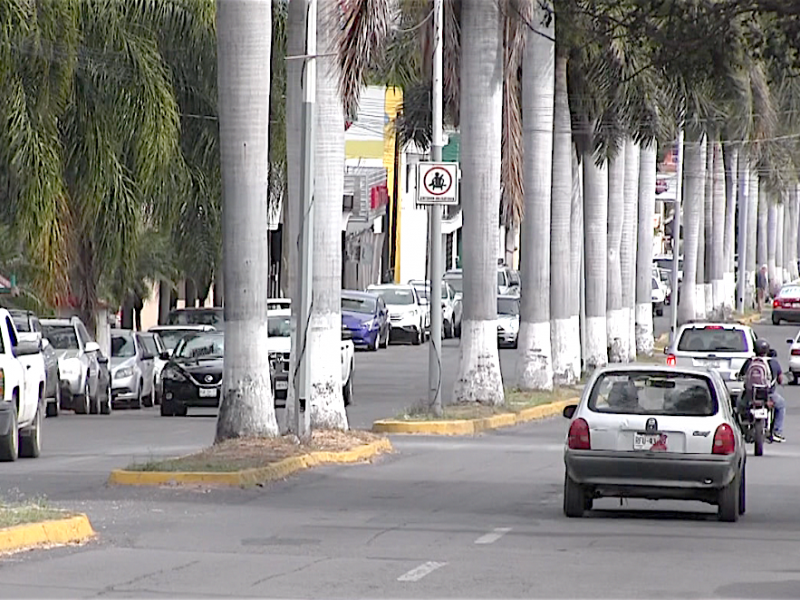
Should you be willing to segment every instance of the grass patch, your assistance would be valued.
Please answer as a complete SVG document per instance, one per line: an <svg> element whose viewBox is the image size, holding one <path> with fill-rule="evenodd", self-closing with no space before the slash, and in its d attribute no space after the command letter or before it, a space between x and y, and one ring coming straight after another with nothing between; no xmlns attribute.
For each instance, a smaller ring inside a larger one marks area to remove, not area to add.
<svg viewBox="0 0 800 600"><path fill-rule="evenodd" d="M315 430L309 443L305 444L299 442L295 436L289 435L276 438L244 438L223 442L196 453L177 458L163 459L129 465L126 469L131 471L188 472L231 472L268 466L284 459L317 451L337 452L350 450L378 440L381 436L365 431L321 431Z"/></svg>
<svg viewBox="0 0 800 600"><path fill-rule="evenodd" d="M650 364L665 365L666 363L666 357L663 353L663 348L661 349L656 348L652 356L648 356L643 354L638 354L636 361L638 363Z"/></svg>
<svg viewBox="0 0 800 600"><path fill-rule="evenodd" d="M532 391L506 390L505 397L505 404L498 406L491 406L474 403L448 405L444 407L442 417L438 418L429 411L427 406L417 406L408 409L396 417L398 420L415 421L460 420L483 418L506 413L517 413L525 409L541 405L564 400L580 396L583 387L577 386L564 386L549 392L543 391Z"/></svg>
<svg viewBox="0 0 800 600"><path fill-rule="evenodd" d="M24 524L41 522L49 520L60 519L70 516L67 512L50 507L40 500L35 500L37 501L13 503L0 502L0 528L6 528Z"/></svg>

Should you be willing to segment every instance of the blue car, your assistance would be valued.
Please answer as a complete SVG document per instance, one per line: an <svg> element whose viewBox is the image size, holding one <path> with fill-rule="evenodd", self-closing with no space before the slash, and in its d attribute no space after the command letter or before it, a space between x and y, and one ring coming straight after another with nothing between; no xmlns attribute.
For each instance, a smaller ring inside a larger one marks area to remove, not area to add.
<svg viewBox="0 0 800 600"><path fill-rule="evenodd" d="M343 328L349 330L352 336L352 341L355 347L365 347L372 351L376 351L381 347L388 347L391 329L387 307L380 295L374 293L346 290L342 290L341 295L342 319Z"/></svg>

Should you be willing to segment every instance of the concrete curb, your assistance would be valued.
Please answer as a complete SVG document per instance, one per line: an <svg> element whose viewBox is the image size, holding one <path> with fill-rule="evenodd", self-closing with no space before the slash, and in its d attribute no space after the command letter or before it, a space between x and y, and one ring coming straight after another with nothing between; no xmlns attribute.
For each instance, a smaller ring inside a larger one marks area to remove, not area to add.
<svg viewBox="0 0 800 600"><path fill-rule="evenodd" d="M374 422L372 431L391 434L447 435L473 435L482 431L512 426L561 414L565 406L576 404L580 398L576 397L568 399L541 405L521 410L519 413L505 413L483 418L457 420L423 421L380 420Z"/></svg>
<svg viewBox="0 0 800 600"><path fill-rule="evenodd" d="M181 472L113 470L107 483L115 485L140 486L159 486L171 484L205 484L235 487L242 487L282 479L299 471L323 464L346 464L366 461L380 454L394 451L388 438L363 445L348 451L334 452L321 451L288 458L264 467L231 472Z"/></svg>
<svg viewBox="0 0 800 600"><path fill-rule="evenodd" d="M86 514L80 514L64 518L24 524L0 529L0 553L12 552L44 545L61 545L85 541L96 535Z"/></svg>

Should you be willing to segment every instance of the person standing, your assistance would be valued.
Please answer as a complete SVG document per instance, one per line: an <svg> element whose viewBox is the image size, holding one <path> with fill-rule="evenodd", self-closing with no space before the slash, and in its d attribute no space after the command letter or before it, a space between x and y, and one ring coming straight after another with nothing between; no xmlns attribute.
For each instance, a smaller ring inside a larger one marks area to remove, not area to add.
<svg viewBox="0 0 800 600"><path fill-rule="evenodd" d="M756 303L758 312L762 312L764 307L764 302L767 296L768 284L767 265L763 265L756 276Z"/></svg>

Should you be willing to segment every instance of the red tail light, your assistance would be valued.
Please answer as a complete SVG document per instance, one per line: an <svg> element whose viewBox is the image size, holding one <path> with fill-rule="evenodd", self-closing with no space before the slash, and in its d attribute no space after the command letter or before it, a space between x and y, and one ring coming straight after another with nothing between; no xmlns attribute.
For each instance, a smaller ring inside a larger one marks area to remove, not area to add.
<svg viewBox="0 0 800 600"><path fill-rule="evenodd" d="M591 450L591 445L590 432L588 424L583 418L578 418L571 423L568 436L568 446L570 449L583 450Z"/></svg>
<svg viewBox="0 0 800 600"><path fill-rule="evenodd" d="M717 428L714 437L712 454L728 455L735 453L735 437L732 428L727 424L723 423Z"/></svg>
<svg viewBox="0 0 800 600"><path fill-rule="evenodd" d="M782 300L778 299L774 299L773 304L773 308L780 308L782 305Z"/></svg>
<svg viewBox="0 0 800 600"><path fill-rule="evenodd" d="M724 328L721 326L706 326L702 328L704 329L711 330L720 330Z"/></svg>
<svg viewBox="0 0 800 600"><path fill-rule="evenodd" d="M0 401L2 401L5 397L5 387L4 370L0 368Z"/></svg>
<svg viewBox="0 0 800 600"><path fill-rule="evenodd" d="M667 366L674 367L676 366L676 356L671 354L667 356L666 363Z"/></svg>
<svg viewBox="0 0 800 600"><path fill-rule="evenodd" d="M791 350L791 355L796 356L800 356L800 348L796 348Z"/></svg>

